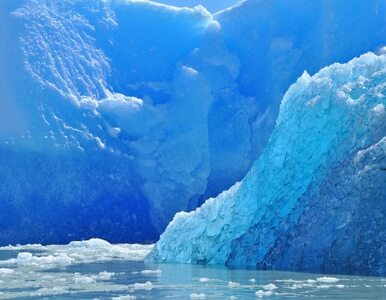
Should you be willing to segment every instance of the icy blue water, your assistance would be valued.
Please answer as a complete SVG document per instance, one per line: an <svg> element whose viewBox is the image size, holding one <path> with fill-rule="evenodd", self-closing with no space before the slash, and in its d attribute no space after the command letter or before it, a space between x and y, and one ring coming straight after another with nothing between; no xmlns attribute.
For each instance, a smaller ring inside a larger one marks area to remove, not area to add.
<svg viewBox="0 0 386 300"><path fill-rule="evenodd" d="M143 259L153 246L120 244L113 245L101 240L92 240L84 242L77 242L64 246L45 246L38 245L0 248L0 299L16 298L21 299L180 299L345 299L386 299L386 278L345 276L266 271L228 269L224 267L192 265L158 264L146 263Z"/></svg>

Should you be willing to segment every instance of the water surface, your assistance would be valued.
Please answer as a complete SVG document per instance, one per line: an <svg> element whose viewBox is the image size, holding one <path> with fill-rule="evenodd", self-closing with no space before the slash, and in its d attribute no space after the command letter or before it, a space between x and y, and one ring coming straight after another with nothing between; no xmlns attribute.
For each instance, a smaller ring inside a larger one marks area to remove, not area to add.
<svg viewBox="0 0 386 300"><path fill-rule="evenodd" d="M144 258L151 249L152 245L113 245L101 240L95 239L89 241L72 243L64 246L47 246L35 245L0 248L0 299L359 299L386 299L386 278L327 275L300 273L247 270L234 270L221 267L189 265L155 264L144 262Z"/></svg>

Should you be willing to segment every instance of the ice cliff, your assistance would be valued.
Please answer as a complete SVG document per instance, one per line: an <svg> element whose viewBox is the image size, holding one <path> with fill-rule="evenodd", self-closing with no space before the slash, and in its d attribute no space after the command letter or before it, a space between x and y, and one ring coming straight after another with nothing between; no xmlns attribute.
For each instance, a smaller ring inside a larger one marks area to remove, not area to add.
<svg viewBox="0 0 386 300"><path fill-rule="evenodd" d="M251 266L261 268L319 272L382 275L386 275L385 237L386 192L385 187L386 173L383 169L386 163L386 113L385 109L386 75L386 56L368 53L345 64L334 64L321 70L312 77L306 72L289 88L282 101L276 126L265 150L244 179L216 198L207 200L201 207L190 213L178 213L170 224L155 247L151 257L159 261L192 263L223 264L230 266Z"/></svg>
<svg viewBox="0 0 386 300"><path fill-rule="evenodd" d="M386 5L384 1L371 0L365 1L248 0L213 15L200 5L194 8L178 8L140 0L11 0L0 1L0 244L37 242L44 243L65 243L75 239L98 237L114 242L126 242L155 240L177 211L194 209L210 196L215 196L243 178L266 145L276 121L280 100L288 88L306 69L312 74L330 63L343 62L368 51L378 51L386 41Z"/></svg>

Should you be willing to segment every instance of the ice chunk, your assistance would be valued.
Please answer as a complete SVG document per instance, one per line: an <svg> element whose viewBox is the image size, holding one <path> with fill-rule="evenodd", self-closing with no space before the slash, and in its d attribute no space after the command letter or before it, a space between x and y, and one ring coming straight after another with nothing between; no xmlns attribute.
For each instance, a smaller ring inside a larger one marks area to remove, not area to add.
<svg viewBox="0 0 386 300"><path fill-rule="evenodd" d="M2 276L12 274L15 272L13 269L5 268L0 268L0 276Z"/></svg>
<svg viewBox="0 0 386 300"><path fill-rule="evenodd" d="M136 298L135 296L131 295L125 295L123 296L113 297L112 300L135 300Z"/></svg>
<svg viewBox="0 0 386 300"><path fill-rule="evenodd" d="M314 76L304 75L290 87L283 99L275 129L267 147L244 179L216 198L207 200L201 207L190 213L179 213L169 225L149 257L159 261L255 266L263 268L271 267L294 270L322 270L332 272L353 272L355 260L355 272L363 272L367 274L384 274L384 269L378 267L385 264L380 238L386 232L380 217L386 215L385 207L369 199L386 199L382 181L382 164L386 147L386 126L383 115L375 115L372 108L383 103L384 99L373 96L373 90L385 90L386 56L368 53L345 64L334 64L321 70ZM367 243L365 253L351 243L354 235L358 240L364 227L380 239L375 243ZM332 247L334 254L327 257L321 254ZM312 105L307 105L308 100L317 96L321 97ZM347 102L348 98L357 100L355 106ZM346 90L343 99L340 92ZM375 216L370 220L365 216ZM365 148L361 155L356 154ZM351 238L346 238L349 231ZM335 248L337 242L340 246Z"/></svg>
<svg viewBox="0 0 386 300"><path fill-rule="evenodd" d="M255 295L259 298L268 297L272 295L273 293L272 291L268 291L258 290L259 291L255 292Z"/></svg>
<svg viewBox="0 0 386 300"><path fill-rule="evenodd" d="M152 290L154 288L153 284L149 281L148 281L144 283L133 283L135 284L128 286L134 289L135 290Z"/></svg>
<svg viewBox="0 0 386 300"><path fill-rule="evenodd" d="M228 287L232 289L235 288L239 288L241 286L240 283L236 282L229 281L228 283Z"/></svg>
<svg viewBox="0 0 386 300"><path fill-rule="evenodd" d="M116 273L112 272L102 271L104 272L99 272L97 276L97 280L110 280L115 274Z"/></svg>
<svg viewBox="0 0 386 300"><path fill-rule="evenodd" d="M0 261L0 266L12 265L27 267L49 268L98 261L126 260L135 261L141 261L146 257L153 247L153 245L125 244L117 244L113 245L101 239L92 239L85 241L74 241L66 245L49 245L45 246L39 245L11 246L1 247L0 250L5 250L20 251L17 257ZM99 279L107 278L115 274L107 272L98 273Z"/></svg>
<svg viewBox="0 0 386 300"><path fill-rule="evenodd" d="M317 282L330 283L335 283L339 281L341 279L334 277L329 277L323 276L325 277L321 277L317 278Z"/></svg>
<svg viewBox="0 0 386 300"><path fill-rule="evenodd" d="M194 293L190 294L190 299L206 299L206 295L203 293Z"/></svg>
<svg viewBox="0 0 386 300"><path fill-rule="evenodd" d="M269 283L271 284L269 284L262 286L263 289L268 290L274 290L278 288L275 284Z"/></svg>
<svg viewBox="0 0 386 300"><path fill-rule="evenodd" d="M134 274L150 275L161 275L162 271L160 270L141 270L143 271L135 272L131 272Z"/></svg>

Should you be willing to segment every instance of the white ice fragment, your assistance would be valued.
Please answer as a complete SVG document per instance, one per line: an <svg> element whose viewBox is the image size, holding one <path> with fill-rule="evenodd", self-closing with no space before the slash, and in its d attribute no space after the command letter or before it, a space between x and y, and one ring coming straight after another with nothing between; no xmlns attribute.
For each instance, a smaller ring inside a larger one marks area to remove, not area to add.
<svg viewBox="0 0 386 300"><path fill-rule="evenodd" d="M36 291L36 295L42 296L43 295L57 295L64 294L68 292L69 291L61 287L53 287L51 288L41 288Z"/></svg>
<svg viewBox="0 0 386 300"><path fill-rule="evenodd" d="M374 107L372 110L377 113L381 113L385 112L385 106L381 103L379 104L378 104L375 106Z"/></svg>
<svg viewBox="0 0 386 300"><path fill-rule="evenodd" d="M317 288L320 289L327 289L333 287L333 285L321 284L323 285L318 285Z"/></svg>
<svg viewBox="0 0 386 300"><path fill-rule="evenodd" d="M125 295L121 296L113 297L112 300L132 300L136 299L136 297L132 295Z"/></svg>
<svg viewBox="0 0 386 300"><path fill-rule="evenodd" d="M339 279L335 277L329 277L323 276L325 277L321 277L317 278L317 282L330 283L334 283L339 281L341 279Z"/></svg>
<svg viewBox="0 0 386 300"><path fill-rule="evenodd" d="M99 280L110 280L115 274L116 273L112 272L102 271L104 272L99 272L97 278Z"/></svg>
<svg viewBox="0 0 386 300"><path fill-rule="evenodd" d="M271 284L263 285L262 287L263 289L268 290L273 290L278 288L275 284L269 283Z"/></svg>
<svg viewBox="0 0 386 300"><path fill-rule="evenodd" d="M229 281L228 283L228 287L232 289L233 288L239 288L240 287L240 283L236 282Z"/></svg>
<svg viewBox="0 0 386 300"><path fill-rule="evenodd" d="M151 290L155 287L153 285L150 281L148 281L144 283L134 283L134 284L129 287L131 287L135 290Z"/></svg>
<svg viewBox="0 0 386 300"><path fill-rule="evenodd" d="M190 293L190 298L193 299L206 299L206 295L203 293L192 293L191 295Z"/></svg>
<svg viewBox="0 0 386 300"><path fill-rule="evenodd" d="M267 291L259 290L254 294L259 298L268 297L272 295L273 294L272 291Z"/></svg>
<svg viewBox="0 0 386 300"><path fill-rule="evenodd" d="M158 270L143 270L138 272L136 271L132 272L132 274L150 275L161 275L162 271L157 269Z"/></svg>
<svg viewBox="0 0 386 300"><path fill-rule="evenodd" d="M316 280L312 279L307 279L306 282L311 284L312 283L316 283Z"/></svg>
<svg viewBox="0 0 386 300"><path fill-rule="evenodd" d="M7 268L0 268L0 276L5 275L13 274L15 271L15 270Z"/></svg>
<svg viewBox="0 0 386 300"><path fill-rule="evenodd" d="M83 284L87 284L94 283L95 281L92 277L86 276L84 276L76 274L74 278L74 283L77 284L81 285Z"/></svg>

